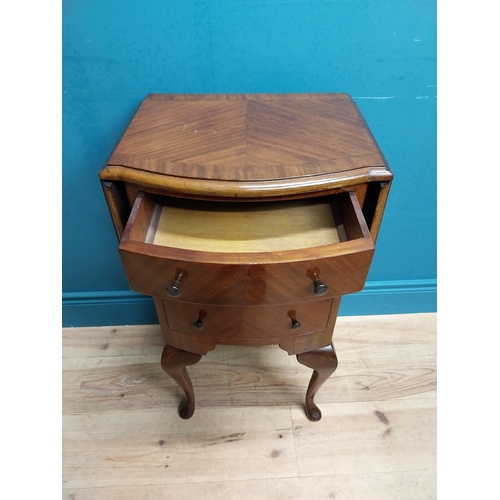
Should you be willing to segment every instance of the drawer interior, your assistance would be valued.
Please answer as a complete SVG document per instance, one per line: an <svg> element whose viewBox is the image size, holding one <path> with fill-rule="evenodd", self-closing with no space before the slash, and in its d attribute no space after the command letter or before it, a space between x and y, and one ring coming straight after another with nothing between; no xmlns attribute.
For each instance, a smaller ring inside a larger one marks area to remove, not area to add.
<svg viewBox="0 0 500 500"><path fill-rule="evenodd" d="M129 239L159 246L207 252L233 253L276 252L330 245L370 236L354 193L343 193L331 196L295 200L264 202L220 202L192 200L160 196L139 192L125 232Z"/></svg>

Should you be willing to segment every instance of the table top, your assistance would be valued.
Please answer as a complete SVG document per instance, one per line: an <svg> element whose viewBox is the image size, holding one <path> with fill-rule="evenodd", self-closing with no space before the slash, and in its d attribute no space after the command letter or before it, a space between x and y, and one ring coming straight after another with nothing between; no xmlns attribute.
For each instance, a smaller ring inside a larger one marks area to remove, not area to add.
<svg viewBox="0 0 500 500"><path fill-rule="evenodd" d="M215 95L149 94L142 102L100 175L102 180L123 180L200 193L205 192L227 196L266 196L308 191L316 191L374 180L391 180L392 174L389 167L356 105L348 94L221 94Z"/></svg>

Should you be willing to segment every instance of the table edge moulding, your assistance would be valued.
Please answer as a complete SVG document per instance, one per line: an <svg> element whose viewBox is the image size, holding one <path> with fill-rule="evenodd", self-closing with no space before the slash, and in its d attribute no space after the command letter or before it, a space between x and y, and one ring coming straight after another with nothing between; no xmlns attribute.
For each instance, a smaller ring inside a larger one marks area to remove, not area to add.
<svg viewBox="0 0 500 500"><path fill-rule="evenodd" d="M247 346L277 345L313 371L305 399L305 413L312 422L322 417L313 397L338 366L332 338L342 295L362 291L367 277L393 177L392 172L354 101L345 93L303 94L147 94L99 174L105 198L119 243L118 250L131 289L153 297L165 344L160 365L186 393L178 409L181 418L191 418L195 409L195 393L186 367L193 365L219 344Z"/></svg>

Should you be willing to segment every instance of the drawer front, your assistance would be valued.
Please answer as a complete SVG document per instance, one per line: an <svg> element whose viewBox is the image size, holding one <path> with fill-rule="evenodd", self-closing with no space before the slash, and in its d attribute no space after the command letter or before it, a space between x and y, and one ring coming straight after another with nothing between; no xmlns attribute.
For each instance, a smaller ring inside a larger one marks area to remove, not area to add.
<svg viewBox="0 0 500 500"><path fill-rule="evenodd" d="M281 212L279 221L287 229L272 227L278 234L277 242L269 235L269 243L278 246L266 250L251 252L228 251L224 244L227 240L239 248L242 242L249 241L250 248L258 244L260 227L244 222L246 212L240 213L234 207L225 211L218 205L215 211L213 204L192 209L185 207L169 207L165 219L161 219L167 204L143 192L137 198L120 243L119 252L131 289L138 292L164 299L170 299L182 302L224 305L260 305L294 303L336 297L363 289L373 255L373 243L354 192L344 193L327 202L283 209L282 202L275 202L272 209L266 208L266 217L271 217L274 211ZM300 207L296 218L287 226L284 213L288 213ZM303 218L312 229L307 239L307 231L295 233L295 224L304 229ZM208 234L204 226L209 224L210 217L218 222L212 226L216 234ZM241 239L237 229L239 223L246 227L243 236L252 240ZM300 248L281 249L281 245L298 242ZM190 223L201 233L189 233ZM252 204L249 214L260 213ZM164 227L159 223L163 220L173 225ZM194 223L201 218L205 224ZM210 216L207 220L205 207ZM180 248L181 244L191 248ZM325 209L330 218L325 217ZM177 209L182 215L177 216Z"/></svg>
<svg viewBox="0 0 500 500"><path fill-rule="evenodd" d="M253 266L249 266L247 270L247 303L256 305L263 304L277 304L289 302L313 301L318 299L339 296L360 291L364 287L373 256L373 249L324 259L278 264Z"/></svg>
<svg viewBox="0 0 500 500"><path fill-rule="evenodd" d="M186 262L121 250L120 255L131 289L137 292L166 299L172 299L178 302L237 305L260 305L310 301L353 293L363 289L373 256L373 250L366 250L361 252L324 259L268 265L227 265Z"/></svg>
<svg viewBox="0 0 500 500"><path fill-rule="evenodd" d="M311 303L289 304L274 306L246 307L216 306L208 304L198 304L176 303L172 301L164 301L164 307L169 328L181 332L221 339L253 340L303 335L326 328L330 312L331 300L320 300Z"/></svg>
<svg viewBox="0 0 500 500"><path fill-rule="evenodd" d="M327 259L264 265L238 265L208 264L180 261L120 250L120 255L130 287L134 291L166 299L170 298L179 302L191 302L209 304L248 305L283 304L291 302L315 301L322 298L335 297L359 291L363 289L373 256L373 249L346 255L341 255Z"/></svg>
<svg viewBox="0 0 500 500"><path fill-rule="evenodd" d="M239 265L207 264L174 260L138 252L120 249L120 255L127 277L131 289L137 292L165 299L171 298L178 302L187 302L237 305L244 304L246 300L245 276L246 272L245 266Z"/></svg>

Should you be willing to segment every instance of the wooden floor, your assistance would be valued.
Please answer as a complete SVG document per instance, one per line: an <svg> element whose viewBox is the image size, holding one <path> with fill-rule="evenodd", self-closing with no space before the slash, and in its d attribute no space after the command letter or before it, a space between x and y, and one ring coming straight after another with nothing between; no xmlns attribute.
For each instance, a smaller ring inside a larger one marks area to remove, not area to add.
<svg viewBox="0 0 500 500"><path fill-rule="evenodd" d="M304 417L303 400L311 371L276 346L258 348L219 346L189 370L196 393L196 412L189 421L177 416L177 407L183 393L161 369L159 362L163 346L159 325L63 329L63 499L74 500L117 499L121 500L208 499L294 500L304 498L346 500L400 500L436 498L436 314L415 314L338 318L334 341L340 366L314 398L324 415L321 421L313 424Z"/></svg>

